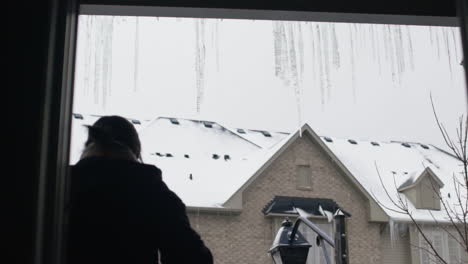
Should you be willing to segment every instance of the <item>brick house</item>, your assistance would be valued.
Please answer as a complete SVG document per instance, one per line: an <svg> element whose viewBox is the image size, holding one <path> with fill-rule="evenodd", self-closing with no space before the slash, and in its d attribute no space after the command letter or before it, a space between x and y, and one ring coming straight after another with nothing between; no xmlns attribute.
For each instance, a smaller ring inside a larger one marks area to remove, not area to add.
<svg viewBox="0 0 468 264"><path fill-rule="evenodd" d="M350 263L431 263L427 254L410 245L424 245L416 230L404 216L394 213L390 199L399 195L408 200L417 220L424 223L424 229L440 248L449 263L468 263L468 256L434 222L445 223L446 219L435 198L435 188L427 189L427 184L438 187L443 198L454 192L451 177L459 164L455 158L435 147L417 143L397 142L370 142L320 137L307 124L293 134L253 130L227 128L215 122L170 118L156 118L139 130L144 152L144 162L154 164L162 169L164 182L179 195L186 205L192 226L198 231L214 255L217 264L243 263L259 264L273 262L267 253L284 216L294 218L296 214L290 205L300 205L312 215L311 219L332 236L333 228L326 215L317 211L318 206L325 211L331 211L330 207L339 207L350 213L351 217L347 219L348 241ZM309 252L308 263L324 263L320 251L314 245ZM302 231L313 245L314 234L303 227Z"/></svg>

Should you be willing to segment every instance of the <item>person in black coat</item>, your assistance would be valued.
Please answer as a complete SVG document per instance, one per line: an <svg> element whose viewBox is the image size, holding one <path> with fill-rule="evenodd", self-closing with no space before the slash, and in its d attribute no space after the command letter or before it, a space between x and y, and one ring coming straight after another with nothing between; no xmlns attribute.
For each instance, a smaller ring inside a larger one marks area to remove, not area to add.
<svg viewBox="0 0 468 264"><path fill-rule="evenodd" d="M131 123L124 118L117 116L105 116L89 127L89 135L80 161L71 168L71 188L67 258L69 264L103 264L107 263L152 264L158 263L169 264L183 264L187 263L208 264L214 263L212 254L196 232L191 228L183 202L162 181L161 170L155 166L141 163L140 144L137 132Z"/></svg>

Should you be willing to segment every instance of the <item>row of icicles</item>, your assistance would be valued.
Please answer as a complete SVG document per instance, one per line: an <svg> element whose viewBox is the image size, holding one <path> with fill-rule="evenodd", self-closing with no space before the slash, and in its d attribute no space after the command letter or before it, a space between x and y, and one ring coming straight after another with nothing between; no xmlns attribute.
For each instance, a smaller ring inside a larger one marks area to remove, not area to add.
<svg viewBox="0 0 468 264"><path fill-rule="evenodd" d="M333 72L339 69L342 65L343 56L349 56L351 75L351 85L355 99L357 87L356 76L356 60L362 56L361 50L370 50L371 57L378 66L380 74L391 74L392 81L397 85L401 82L402 75L409 70L414 70L413 42L410 27L397 25L355 24L347 24L349 37L346 43L340 43L337 31L336 24L330 23L283 21L272 21L272 30L274 50L274 75L282 81L286 87L291 88L296 98L297 112L299 125L302 121L301 102L303 87L305 62L310 63L311 73L320 90L322 106L326 103L332 93L332 84L331 79ZM107 16L88 16L80 22L84 29L86 39L84 64L84 86L87 94L92 86L95 102L105 107L107 97L111 95L112 64L112 42L115 23L129 22L135 24L134 45L134 53L133 90L138 92L138 69L140 53L139 48L139 18L127 18ZM193 19L195 35L195 50L194 67L196 79L194 85L197 91L196 106L197 113L201 111L206 82L207 45L210 51L215 53L214 59L217 70L219 70L219 27L223 19ZM458 48L456 28L429 27L430 43L440 59L443 52L448 58L448 66L452 74L453 61L461 60ZM340 48L344 45L348 46L349 54L344 54ZM310 49L311 59L305 58L305 49ZM391 71L382 71L383 65L389 67ZM309 40L304 39L308 34ZM179 17L176 21L183 21Z"/></svg>

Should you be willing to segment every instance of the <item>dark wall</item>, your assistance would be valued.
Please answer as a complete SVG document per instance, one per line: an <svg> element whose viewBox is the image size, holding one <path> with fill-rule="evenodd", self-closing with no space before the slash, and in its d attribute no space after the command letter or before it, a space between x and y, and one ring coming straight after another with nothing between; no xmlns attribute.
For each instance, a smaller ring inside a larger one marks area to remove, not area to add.
<svg viewBox="0 0 468 264"><path fill-rule="evenodd" d="M13 244L7 250L7 256L11 254L18 261L13 263L28 263L31 259L33 247L33 238L34 222L33 218L35 207L38 170L41 117L45 87L47 53L51 5L49 1L12 1L14 7L3 10L9 17L6 24L8 33L7 38L8 48L3 51L8 59L6 75L8 80L7 89L13 96L4 97L3 101L9 106L7 112L7 121L2 128L8 126L8 130L13 134L13 142L9 138L3 141L12 145L13 154L8 152L8 156L13 157L13 163L8 163L6 167L13 167L8 176L12 174L13 187L5 186L8 194L13 193L13 198L7 207L13 211L8 216L7 234L12 236L9 242Z"/></svg>

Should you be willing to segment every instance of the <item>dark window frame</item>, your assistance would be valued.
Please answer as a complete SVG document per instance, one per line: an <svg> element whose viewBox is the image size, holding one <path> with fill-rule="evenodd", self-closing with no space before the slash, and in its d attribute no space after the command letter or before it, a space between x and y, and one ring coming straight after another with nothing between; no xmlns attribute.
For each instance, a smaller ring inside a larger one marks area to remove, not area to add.
<svg viewBox="0 0 468 264"><path fill-rule="evenodd" d="M35 264L48 263L52 264L65 263L63 252L66 245L66 225L67 221L66 210L68 182L68 165L73 95L74 65L77 31L77 21L79 14L126 15L176 16L216 18L290 20L336 22L452 26L460 25L464 50L467 51L467 4L462 0L457 0L459 15L458 20L450 6L439 12L436 8L432 9L440 16L432 16L426 1L414 0L413 7L424 6L424 12L420 14L389 15L368 9L364 10L365 3L372 1L362 0L361 4L354 3L352 8L337 10L341 13L332 13L328 8L336 8L324 1L311 3L299 1L284 2L279 6L264 6L264 1L227 1L223 4L210 8L211 3L175 1L123 0L68 0L64 1L52 0L50 5L51 17L47 54L47 62L44 74L45 78L44 93L41 110L40 145L40 152L36 155L38 159L38 174L36 196L34 245L33 260ZM350 1L334 0L345 3ZM412 8L414 13L418 8ZM402 4L400 10L404 9Z"/></svg>

